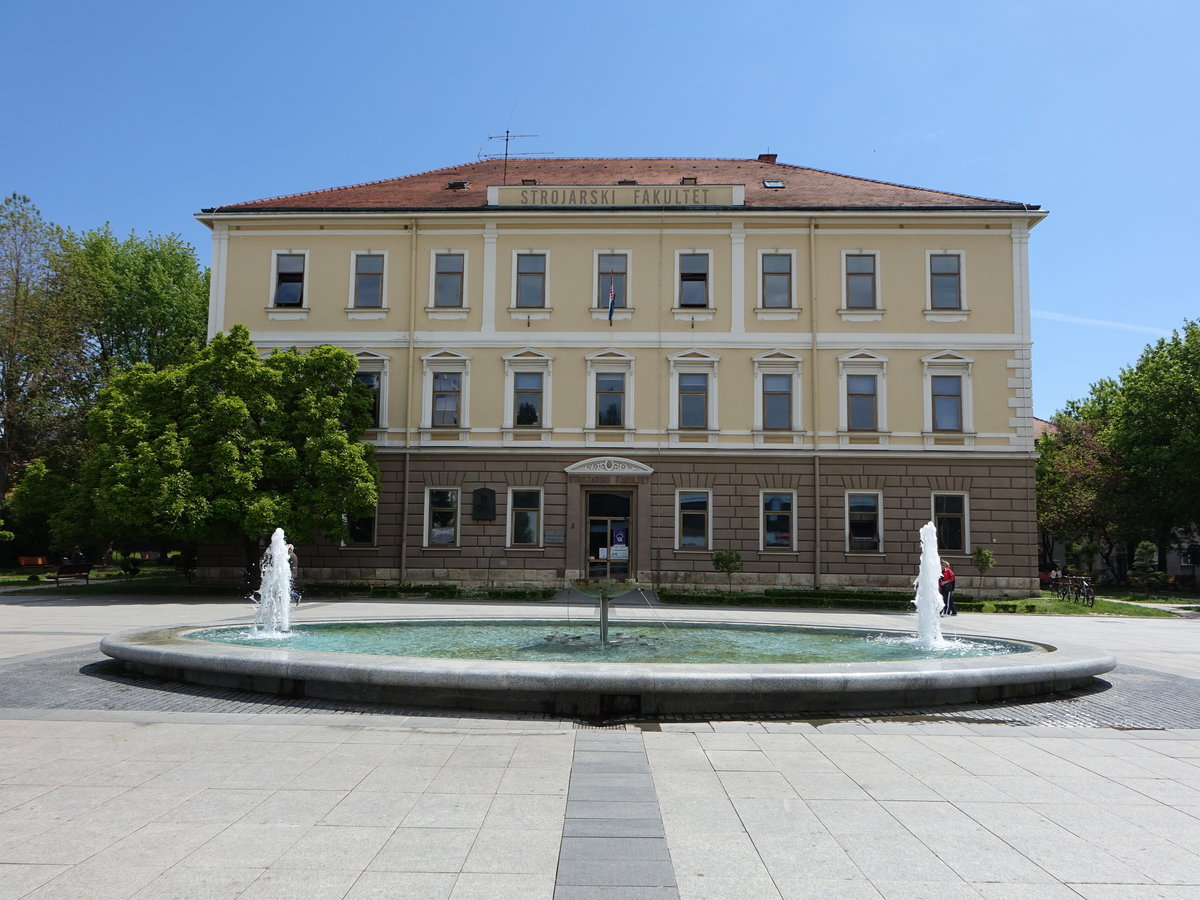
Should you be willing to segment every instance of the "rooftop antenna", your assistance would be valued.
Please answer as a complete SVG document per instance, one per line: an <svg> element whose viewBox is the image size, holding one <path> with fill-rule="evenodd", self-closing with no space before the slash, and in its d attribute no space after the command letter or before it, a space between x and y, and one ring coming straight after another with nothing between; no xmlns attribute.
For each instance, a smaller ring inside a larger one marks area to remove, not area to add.
<svg viewBox="0 0 1200 900"><path fill-rule="evenodd" d="M504 140L504 154L479 154L479 159L493 159L502 157L504 161L502 176L502 184L507 184L507 164L510 156L551 156L552 152L532 152L510 153L509 147L511 140L540 137L539 135L527 134L512 134L507 128L503 135L488 136L488 140Z"/></svg>

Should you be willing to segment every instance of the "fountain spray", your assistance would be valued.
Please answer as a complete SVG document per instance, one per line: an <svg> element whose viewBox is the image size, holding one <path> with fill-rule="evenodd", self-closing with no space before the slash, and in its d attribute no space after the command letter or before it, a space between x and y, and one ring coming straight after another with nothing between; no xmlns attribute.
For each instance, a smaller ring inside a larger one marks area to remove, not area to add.
<svg viewBox="0 0 1200 900"><path fill-rule="evenodd" d="M940 626L940 613L943 606L938 584L941 570L940 557L938 549L936 528L933 522L929 522L920 528L921 555L916 597L918 624L918 645L925 649L930 649L941 646L945 643Z"/></svg>
<svg viewBox="0 0 1200 900"><path fill-rule="evenodd" d="M283 529L278 527L273 533L270 544L261 563L261 584L258 592L259 600L255 621L251 629L251 635L258 637L277 637L290 633L291 574L288 551Z"/></svg>

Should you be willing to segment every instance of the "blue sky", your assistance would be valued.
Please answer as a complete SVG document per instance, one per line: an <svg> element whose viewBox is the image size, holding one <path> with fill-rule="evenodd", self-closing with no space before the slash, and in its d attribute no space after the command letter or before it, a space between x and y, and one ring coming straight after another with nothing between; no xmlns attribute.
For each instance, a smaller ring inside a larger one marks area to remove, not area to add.
<svg viewBox="0 0 1200 900"><path fill-rule="evenodd" d="M1194 39L1200 17L1196 2L894 2L747 4L704 2L399 2L60 2L0 4L8 80L0 155L0 191L27 193L51 221L80 230L110 222L117 233L180 233L209 258L208 232L191 218L201 207L397 176L469 161L498 147L486 139L505 130L538 135L513 147L561 156L752 156L774 151L782 162L941 190L1039 204L1052 213L1031 236L1036 415L1046 417L1137 359L1145 345L1200 314L1197 293L1184 276L1200 242L1195 164L1198 136Z"/></svg>

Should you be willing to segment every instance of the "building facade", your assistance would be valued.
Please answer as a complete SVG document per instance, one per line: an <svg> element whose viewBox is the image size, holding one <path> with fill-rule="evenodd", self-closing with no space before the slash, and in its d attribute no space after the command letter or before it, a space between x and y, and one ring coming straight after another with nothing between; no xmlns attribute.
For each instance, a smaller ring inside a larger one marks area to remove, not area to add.
<svg viewBox="0 0 1200 900"><path fill-rule="evenodd" d="M352 352L377 399L377 426L364 437L375 445L383 480L377 515L353 524L351 541L301 548L309 579L547 585L582 577L630 578L655 587L725 582L711 567L714 550L740 551L742 586L909 588L919 561L918 527L936 521L943 556L968 577L971 550L985 546L997 557L984 586L991 591L1022 593L1037 585L1027 245L1029 230L1046 215L1037 207L870 181L784 164L767 154L754 159L492 159L386 181L206 209L197 216L214 232L210 331L245 323L261 349L335 344ZM214 565L240 566L235 553Z"/></svg>

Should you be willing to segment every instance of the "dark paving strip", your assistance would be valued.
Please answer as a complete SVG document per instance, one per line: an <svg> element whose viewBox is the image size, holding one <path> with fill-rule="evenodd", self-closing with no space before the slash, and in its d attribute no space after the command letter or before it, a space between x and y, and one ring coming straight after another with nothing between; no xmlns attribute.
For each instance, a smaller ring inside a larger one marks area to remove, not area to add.
<svg viewBox="0 0 1200 900"><path fill-rule="evenodd" d="M50 710L100 710L223 713L295 714L303 712L445 717L445 711L287 697L166 681L124 673L119 664L92 648L18 658L0 663L0 708ZM951 721L1015 725L1139 729L1200 728L1200 681L1128 666L1119 666L1087 688L1054 695L1047 699L1021 700L967 706L914 708L902 711L888 710L752 716L761 722L890 721ZM536 714L502 716L513 719L546 719ZM706 720L752 718L745 716L717 717ZM600 735L606 731L584 726ZM689 721L664 717L660 721ZM641 727L653 730L653 721ZM470 711L453 715L471 716Z"/></svg>
<svg viewBox="0 0 1200 900"><path fill-rule="evenodd" d="M678 898L678 893L655 790L641 734L585 731L577 733L554 894L555 900L582 900L586 898Z"/></svg>

